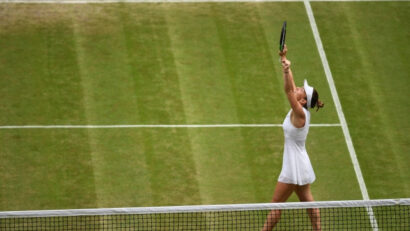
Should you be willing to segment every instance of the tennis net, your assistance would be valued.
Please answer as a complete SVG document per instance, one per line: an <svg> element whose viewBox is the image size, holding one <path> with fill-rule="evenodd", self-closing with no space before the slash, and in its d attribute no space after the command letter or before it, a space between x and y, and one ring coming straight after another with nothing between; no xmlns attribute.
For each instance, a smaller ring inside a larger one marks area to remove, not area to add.
<svg viewBox="0 0 410 231"><path fill-rule="evenodd" d="M396 230L410 231L410 198L404 199L373 200L365 201L339 201L279 203L219 205L187 206L155 207L129 208L94 209L56 210L24 211L14 211L0 212L0 230L10 231L19 230L139 230L143 231L170 230L261 230L277 222L273 230Z"/></svg>

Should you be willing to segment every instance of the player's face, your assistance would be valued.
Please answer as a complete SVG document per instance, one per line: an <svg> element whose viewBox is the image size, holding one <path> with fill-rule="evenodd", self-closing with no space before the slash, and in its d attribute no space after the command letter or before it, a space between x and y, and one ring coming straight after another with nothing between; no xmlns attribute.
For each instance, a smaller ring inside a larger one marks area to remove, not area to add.
<svg viewBox="0 0 410 231"><path fill-rule="evenodd" d="M303 87L297 87L296 89L296 93L297 99L298 101L302 99L306 99L307 95L306 97L306 93Z"/></svg>

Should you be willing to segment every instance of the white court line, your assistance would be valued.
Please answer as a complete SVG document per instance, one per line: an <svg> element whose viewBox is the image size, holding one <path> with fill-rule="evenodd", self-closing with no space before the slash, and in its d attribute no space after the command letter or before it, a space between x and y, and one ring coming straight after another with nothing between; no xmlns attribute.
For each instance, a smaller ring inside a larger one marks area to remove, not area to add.
<svg viewBox="0 0 410 231"><path fill-rule="evenodd" d="M333 99L342 128L343 132L353 165L363 198L365 200L369 200L369 196L367 190L362 174L361 170L356 154L352 141L345 117L342 108L335 85L326 56L313 13L311 6L308 0L305 0L304 3L309 20L315 40L319 53L325 72L326 77L330 88ZM374 231L378 230L377 222L371 207L368 207L367 209L372 227Z"/></svg>
<svg viewBox="0 0 410 231"><path fill-rule="evenodd" d="M212 2L302 2L306 0L0 0L0 3L38 3L43 4L41 3L64 4L79 4L98 3L102 4L107 3L189 3ZM406 2L410 0L309 0L312 2Z"/></svg>
<svg viewBox="0 0 410 231"><path fill-rule="evenodd" d="M83 128L90 128L88 129L95 128L221 128L234 127L232 128L239 127L282 127L282 124L195 124L188 124L186 125L180 124L178 125L18 125L4 126L0 126L0 129L60 129ZM311 127L340 127L342 124L310 124Z"/></svg>

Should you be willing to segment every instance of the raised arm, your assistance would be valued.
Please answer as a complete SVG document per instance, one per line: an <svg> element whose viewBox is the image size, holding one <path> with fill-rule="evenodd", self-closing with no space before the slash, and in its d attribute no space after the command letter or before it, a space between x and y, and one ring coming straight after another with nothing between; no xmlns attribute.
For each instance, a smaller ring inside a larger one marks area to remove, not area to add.
<svg viewBox="0 0 410 231"><path fill-rule="evenodd" d="M278 52L281 58L282 70L283 68L284 87L285 93L287 97L291 107L293 111L291 118L293 125L297 127L303 127L305 123L305 114L303 110L302 106L298 101L296 91L296 87L294 81L292 72L290 67L291 63L286 57L287 52L287 48L285 44L285 46L283 52Z"/></svg>

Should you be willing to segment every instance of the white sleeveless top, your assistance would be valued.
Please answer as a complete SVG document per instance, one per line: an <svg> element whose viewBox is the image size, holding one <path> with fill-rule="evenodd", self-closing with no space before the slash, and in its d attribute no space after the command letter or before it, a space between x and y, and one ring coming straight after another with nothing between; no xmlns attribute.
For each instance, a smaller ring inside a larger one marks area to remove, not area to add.
<svg viewBox="0 0 410 231"><path fill-rule="evenodd" d="M290 117L292 109L288 113L283 123L284 137L285 137L284 150L282 169L278 181L281 182L291 184L304 185L313 183L315 180L315 175L308 155L305 147L305 143L307 135L309 130L310 122L310 113L307 109L303 108L306 117L305 126L301 128L296 128L291 122Z"/></svg>

